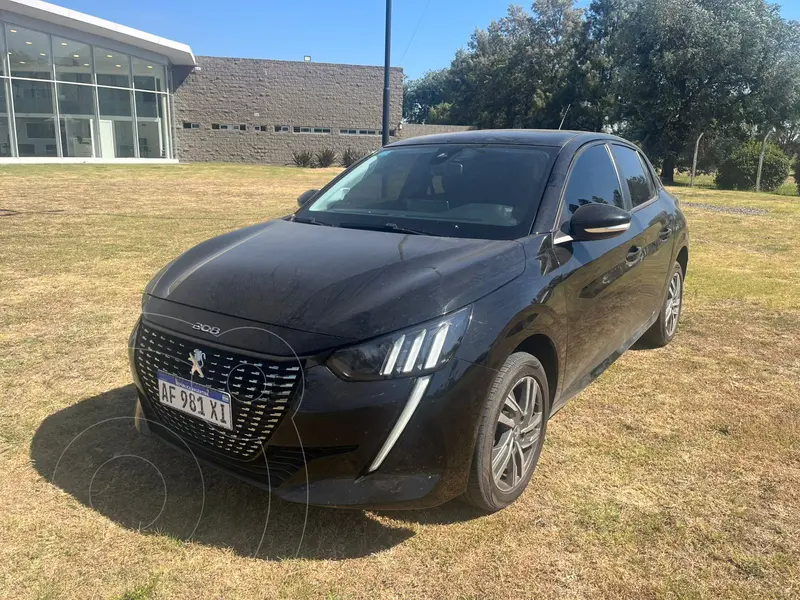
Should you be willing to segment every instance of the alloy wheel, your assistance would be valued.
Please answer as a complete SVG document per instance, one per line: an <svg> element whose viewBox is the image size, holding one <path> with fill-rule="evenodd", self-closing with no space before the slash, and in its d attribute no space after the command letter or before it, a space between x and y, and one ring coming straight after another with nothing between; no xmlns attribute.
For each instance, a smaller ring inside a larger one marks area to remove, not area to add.
<svg viewBox="0 0 800 600"><path fill-rule="evenodd" d="M492 451L492 473L495 484L502 492L509 492L515 489L525 478L536 453L543 422L543 400L541 387L534 377L526 376L519 380L508 393L498 416L495 433L495 441Z"/></svg>
<svg viewBox="0 0 800 600"><path fill-rule="evenodd" d="M671 279L668 291L665 309L665 323L667 336L672 337L675 333L677 329L680 313L682 301L682 281L680 273L676 272Z"/></svg>

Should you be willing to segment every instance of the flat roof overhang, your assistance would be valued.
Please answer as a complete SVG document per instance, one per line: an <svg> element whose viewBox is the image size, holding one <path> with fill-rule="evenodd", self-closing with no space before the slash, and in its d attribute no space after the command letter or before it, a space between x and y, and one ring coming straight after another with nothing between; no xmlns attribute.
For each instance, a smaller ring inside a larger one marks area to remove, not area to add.
<svg viewBox="0 0 800 600"><path fill-rule="evenodd" d="M0 0L0 10L4 10L65 27L85 33L106 38L135 47L144 49L166 57L175 65L196 66L196 60L190 46L125 26L39 0Z"/></svg>

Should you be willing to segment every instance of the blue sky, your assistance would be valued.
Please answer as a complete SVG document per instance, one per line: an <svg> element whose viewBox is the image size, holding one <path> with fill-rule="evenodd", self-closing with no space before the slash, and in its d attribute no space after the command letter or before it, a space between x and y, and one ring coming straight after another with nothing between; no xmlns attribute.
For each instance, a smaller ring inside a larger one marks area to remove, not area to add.
<svg viewBox="0 0 800 600"><path fill-rule="evenodd" d="M115 0L54 0L63 6L189 44L197 55L207 55L302 60L304 55L311 55L314 61L383 65L384 33L384 0L298 0L292 1L256 0L136 0L131 2ZM404 67L406 75L415 78L430 70L447 66L458 48L464 46L476 27L484 27L491 21L505 14L510 0L394 0L393 23L392 65ZM783 16L800 20L800 0L784 0Z"/></svg>

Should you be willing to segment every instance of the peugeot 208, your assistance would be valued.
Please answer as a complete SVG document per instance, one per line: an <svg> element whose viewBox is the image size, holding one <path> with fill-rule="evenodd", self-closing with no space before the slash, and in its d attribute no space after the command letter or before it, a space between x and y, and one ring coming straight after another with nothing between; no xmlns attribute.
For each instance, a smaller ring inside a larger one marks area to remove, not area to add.
<svg viewBox="0 0 800 600"><path fill-rule="evenodd" d="M303 193L295 214L235 231L201 243L167 265L145 288L141 317L130 338L130 358L138 395L136 427L287 500L323 505L373 507L427 507L460 497L490 512L511 504L528 485L544 443L548 419L637 340L657 347L667 344L677 333L688 254L685 217L638 148L619 137L593 133L542 131L477 131L409 139L385 147L340 174L324 188Z"/></svg>

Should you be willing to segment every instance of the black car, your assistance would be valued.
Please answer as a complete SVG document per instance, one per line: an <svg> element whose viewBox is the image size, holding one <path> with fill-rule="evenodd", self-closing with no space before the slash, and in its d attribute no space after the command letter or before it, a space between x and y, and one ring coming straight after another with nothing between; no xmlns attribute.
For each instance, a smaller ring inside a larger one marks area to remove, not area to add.
<svg viewBox="0 0 800 600"><path fill-rule="evenodd" d="M201 243L166 266L146 287L140 318L130 340L130 358L139 398L135 420L141 433L154 433L195 456L290 500L320 505L399 508L433 506L459 496L489 512L514 502L530 481L544 441L548 419L636 341L662 347L676 335L688 258L688 226L675 198L665 190L645 156L631 143L608 134L556 131L475 131L410 139L387 146L348 169L321 190L302 194L296 214L238 230Z"/></svg>

